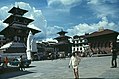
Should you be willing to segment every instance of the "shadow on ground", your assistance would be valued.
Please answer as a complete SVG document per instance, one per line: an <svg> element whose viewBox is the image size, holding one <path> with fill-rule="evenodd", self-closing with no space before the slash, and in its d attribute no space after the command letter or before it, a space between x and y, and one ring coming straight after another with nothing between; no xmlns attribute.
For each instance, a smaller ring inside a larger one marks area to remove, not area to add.
<svg viewBox="0 0 119 79"><path fill-rule="evenodd" d="M2 74L0 75L0 79L7 79L20 76L23 75L34 73L35 72L23 71L16 71L18 72L14 72Z"/></svg>
<svg viewBox="0 0 119 79"><path fill-rule="evenodd" d="M104 78L78 78L81 79L106 79Z"/></svg>
<svg viewBox="0 0 119 79"><path fill-rule="evenodd" d="M78 78L81 79L106 79L104 78ZM70 79L76 79L74 78L67 78Z"/></svg>
<svg viewBox="0 0 119 79"><path fill-rule="evenodd" d="M25 67L28 68L37 67L35 66L28 66L30 67Z"/></svg>

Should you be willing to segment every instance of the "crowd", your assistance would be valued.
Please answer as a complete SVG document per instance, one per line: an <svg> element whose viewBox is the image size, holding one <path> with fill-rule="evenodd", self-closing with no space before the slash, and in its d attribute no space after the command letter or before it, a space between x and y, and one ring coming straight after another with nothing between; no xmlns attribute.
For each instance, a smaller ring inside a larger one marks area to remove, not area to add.
<svg viewBox="0 0 119 79"><path fill-rule="evenodd" d="M8 67L8 63L9 61L7 57L6 57L2 60L1 54L0 56L0 66L2 66L2 68L7 68Z"/></svg>
<svg viewBox="0 0 119 79"><path fill-rule="evenodd" d="M4 57L3 60L1 54L0 56L0 67L4 68L8 68L8 62L9 64L11 60L8 59L8 57ZM20 70L23 70L21 71L25 70L23 59L21 54L20 59L18 62L20 62L18 64L20 65L18 65ZM16 58L13 58L13 62L15 59Z"/></svg>

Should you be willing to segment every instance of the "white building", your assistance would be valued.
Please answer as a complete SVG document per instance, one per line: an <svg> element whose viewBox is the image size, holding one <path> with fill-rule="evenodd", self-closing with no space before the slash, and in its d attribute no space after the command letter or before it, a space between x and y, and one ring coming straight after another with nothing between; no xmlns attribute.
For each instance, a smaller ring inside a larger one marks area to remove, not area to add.
<svg viewBox="0 0 119 79"><path fill-rule="evenodd" d="M81 36L76 35L74 36L73 37L72 41L73 43L72 48L72 52L74 52L85 53L85 52L88 48L88 42L86 38L85 39L85 35L81 35Z"/></svg>

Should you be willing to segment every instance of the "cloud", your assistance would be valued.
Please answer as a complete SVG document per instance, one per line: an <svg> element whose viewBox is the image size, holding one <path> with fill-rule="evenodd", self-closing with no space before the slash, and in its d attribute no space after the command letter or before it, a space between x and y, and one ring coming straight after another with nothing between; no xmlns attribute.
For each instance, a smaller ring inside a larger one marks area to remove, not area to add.
<svg viewBox="0 0 119 79"><path fill-rule="evenodd" d="M67 7L71 7L76 5L80 3L82 0L48 0L48 6L55 8L55 7L59 8L64 7L62 8Z"/></svg>
<svg viewBox="0 0 119 79"><path fill-rule="evenodd" d="M51 38L52 37L54 38L59 35L57 33L60 31L62 31L60 30L64 28L62 27L56 26L50 27L51 26L47 27L46 31L47 29L46 34L47 32L47 38Z"/></svg>
<svg viewBox="0 0 119 79"><path fill-rule="evenodd" d="M77 26L73 26L73 28L67 29L68 35L74 36L75 35L84 35L86 33L90 33L96 31L101 27L103 27L105 29L109 29L117 31L119 31L119 28L117 24L113 22L109 22L107 18L105 17L103 17L102 20L97 23L89 24L84 23L76 25Z"/></svg>
<svg viewBox="0 0 119 79"><path fill-rule="evenodd" d="M34 22L31 23L27 26L35 29L38 29L42 31L34 36L36 37L34 38L41 39L45 39L46 37L47 21L44 16L41 10L36 9L35 7L31 7L28 3L21 2L17 2L19 3L15 3L21 7L21 8L26 9L28 10L27 14L24 15L24 16L29 18L34 19Z"/></svg>
<svg viewBox="0 0 119 79"><path fill-rule="evenodd" d="M6 26L6 24L2 22L9 16L11 15L7 12L14 6L18 7L16 6L18 6L23 9L28 10L28 12L23 16L34 20L33 22L28 25L28 27L39 30L43 31L42 32L37 34L36 37L42 38L46 37L45 36L44 32L46 28L46 21L44 15L43 15L41 10L36 9L36 8L31 6L27 3L23 2L15 2L15 5L10 5L4 6L0 8L0 23L1 27L0 25L1 29L0 27L1 30L5 28Z"/></svg>
<svg viewBox="0 0 119 79"><path fill-rule="evenodd" d="M28 3L22 2L15 2L15 4L16 8L18 6L23 9L28 10L28 12L23 16L34 20L33 22L28 25L28 27L39 30L41 30L41 32L35 35L35 38L38 39L46 39L47 36L49 38L47 39L54 37L54 39L57 35L57 32L59 32L59 30L63 29L63 27L55 26L52 27L47 25L47 21L44 16L41 10L36 9L35 7L31 7ZM2 30L8 25L2 22L5 20L9 15L10 17L10 14L8 12L14 5L6 5L8 6L4 6L0 8L0 12L2 12L0 16L1 17L0 20L1 18L0 22L0 26L1 28L0 29Z"/></svg>
<svg viewBox="0 0 119 79"><path fill-rule="evenodd" d="M9 16L8 11L10 7L11 9L11 5L7 6L4 6L0 8L0 31L1 31L6 27L9 25L2 22Z"/></svg>
<svg viewBox="0 0 119 79"><path fill-rule="evenodd" d="M73 17L68 14L70 12L70 8L76 6L76 5L80 6L79 4L83 1L81 0L48 0L48 7L44 10L43 8L46 17L44 17L44 16L41 10L35 8L30 5L28 4L30 3L20 2L15 2L15 5L10 5L4 6L0 8L0 25L1 29L5 28L7 25L2 23L10 14L7 12L14 6L18 6L23 9L28 10L28 11L24 16L29 18L34 19L34 22L30 23L28 26L28 27L36 29L41 29L39 30L43 31L37 34L36 33L36 38L41 39L49 39L54 38L58 36L57 31L58 33L61 29L65 29L68 33L67 34L71 36L76 35L76 34L81 35L85 33L90 33L95 31L99 29L97 28L104 27L106 29L111 29L117 31L119 31L118 24L119 26L119 22L117 25L114 21L110 21L107 17L108 16L118 16L117 14L119 10L116 8L114 7L118 7L116 5L112 5L104 4L105 2L110 0L87 0L87 5L83 5L86 6L86 11L84 14L88 12L87 9L88 8L90 8L94 13L96 15L102 19L96 23L91 23L91 24L83 22L79 24L78 23L80 22L75 19L78 17L70 18ZM69 26L71 27L64 26L66 27L62 28L64 27L60 27L64 25L62 24L69 24L67 23L71 23L73 24ZM52 25L50 25L48 24L46 19L44 18L47 18L48 20ZM82 15L80 15L81 19L90 19L88 18L83 18ZM116 0L112 0L111 4L116 2ZM78 24L76 25L75 25L72 23L77 22L74 24ZM58 24L58 23L62 25L60 26ZM97 20L97 18L94 19ZM78 7L77 9L79 9Z"/></svg>
<svg viewBox="0 0 119 79"><path fill-rule="evenodd" d="M98 4L99 2L99 0L88 0L88 4Z"/></svg>
<svg viewBox="0 0 119 79"><path fill-rule="evenodd" d="M58 41L52 38L48 38L46 39L41 41L49 41L56 42L57 44Z"/></svg>
<svg viewBox="0 0 119 79"><path fill-rule="evenodd" d="M61 2L65 5L73 5L81 2L83 0L61 0Z"/></svg>
<svg viewBox="0 0 119 79"><path fill-rule="evenodd" d="M6 16L7 18L9 14L8 13L9 7L10 7L12 6L4 6L0 8L0 20L2 20L6 18Z"/></svg>
<svg viewBox="0 0 119 79"><path fill-rule="evenodd" d="M87 0L88 2L87 3L90 9L94 11L94 14L98 15L96 16L98 17L102 17L100 18L109 16L113 17L117 17L117 15L119 12L118 6L119 7L118 5L119 1L117 0Z"/></svg>
<svg viewBox="0 0 119 79"><path fill-rule="evenodd" d="M7 24L4 24L2 19L1 21L0 19L0 31L2 31L6 26L7 28Z"/></svg>
<svg viewBox="0 0 119 79"><path fill-rule="evenodd" d="M94 4L95 5L105 3L117 3L119 1L117 0L87 0L88 2L88 4Z"/></svg>
<svg viewBox="0 0 119 79"><path fill-rule="evenodd" d="M36 7L31 7L28 3L22 2L15 2L15 5L17 5L21 8L29 11L24 15L24 16L31 19L35 19L34 20L31 24L33 23L34 25L35 26L39 28L44 29L43 27L45 26L45 20L46 22L44 15L43 17L42 11L35 8Z"/></svg>

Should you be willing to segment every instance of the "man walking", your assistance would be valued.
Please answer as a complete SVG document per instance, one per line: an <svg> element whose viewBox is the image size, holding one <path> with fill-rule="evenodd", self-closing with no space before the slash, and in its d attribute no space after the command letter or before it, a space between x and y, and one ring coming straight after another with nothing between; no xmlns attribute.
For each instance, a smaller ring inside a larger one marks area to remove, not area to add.
<svg viewBox="0 0 119 79"><path fill-rule="evenodd" d="M117 66L117 53L116 48L113 47L111 51L112 53L112 62L111 60L112 67L110 68L116 68Z"/></svg>
<svg viewBox="0 0 119 79"><path fill-rule="evenodd" d="M25 71L23 60L22 55L20 56L20 60L19 67L22 72L24 68Z"/></svg>
<svg viewBox="0 0 119 79"><path fill-rule="evenodd" d="M70 68L71 63L72 65L74 74L74 78L76 79L79 79L78 66L81 60L82 59L78 57L80 56L76 55L78 54L73 52L71 58L70 57L69 68Z"/></svg>

